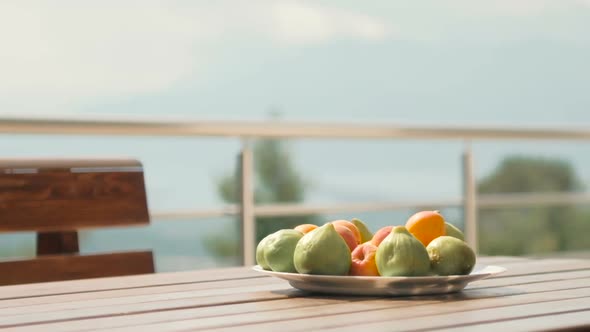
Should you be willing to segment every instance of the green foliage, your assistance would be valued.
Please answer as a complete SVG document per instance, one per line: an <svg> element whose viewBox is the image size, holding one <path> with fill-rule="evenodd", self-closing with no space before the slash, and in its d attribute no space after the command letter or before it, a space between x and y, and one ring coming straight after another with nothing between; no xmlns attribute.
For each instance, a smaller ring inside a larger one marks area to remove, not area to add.
<svg viewBox="0 0 590 332"><path fill-rule="evenodd" d="M586 234L590 234L590 215L587 210L577 208L573 206L543 206L537 207L480 209L478 218L480 222L479 235L480 251L485 254L498 255L515 255L538 254L559 251L588 249ZM583 186L569 163L562 160L550 159L530 158L519 156L513 156L505 159L494 172L479 183L478 190L480 194L497 193L553 192L568 192L580 190Z"/></svg>
<svg viewBox="0 0 590 332"><path fill-rule="evenodd" d="M257 140L253 146L253 157L255 177L255 200L256 204L273 203L298 203L304 200L306 186L303 178L297 171L283 142L278 140ZM294 227L304 223L318 224L317 216L264 217L255 218L257 230L256 237L257 242L267 235L281 229ZM218 180L217 185L218 193L225 202L236 203L239 199L239 183L234 172ZM237 240L225 238L220 235L212 237L205 245L212 254L223 257L239 252Z"/></svg>
<svg viewBox="0 0 590 332"><path fill-rule="evenodd" d="M264 203L301 202L304 198L304 185L303 180L294 168L289 155L279 140L260 140L255 144L253 149L254 155L254 165L258 180L256 195L257 202Z"/></svg>
<svg viewBox="0 0 590 332"><path fill-rule="evenodd" d="M567 161L551 159L530 158L519 156L512 156L505 159L495 171L489 176L481 181L478 186L479 193L507 193L530 192L550 192L569 191L580 190L582 186L570 164Z"/></svg>

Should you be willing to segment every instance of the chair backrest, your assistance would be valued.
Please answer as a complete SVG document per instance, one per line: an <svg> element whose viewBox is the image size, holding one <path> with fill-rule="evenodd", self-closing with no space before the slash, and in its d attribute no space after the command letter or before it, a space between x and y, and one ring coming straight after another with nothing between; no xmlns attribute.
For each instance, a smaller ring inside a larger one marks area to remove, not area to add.
<svg viewBox="0 0 590 332"><path fill-rule="evenodd" d="M0 262L0 285L87 278L149 273L154 273L153 255L150 251L79 255L78 229L110 227L149 225L149 217L142 164L136 160L92 159L79 160L65 159L58 160L40 159L0 159L0 232L11 232L32 231L37 232L37 257L33 259Z"/></svg>

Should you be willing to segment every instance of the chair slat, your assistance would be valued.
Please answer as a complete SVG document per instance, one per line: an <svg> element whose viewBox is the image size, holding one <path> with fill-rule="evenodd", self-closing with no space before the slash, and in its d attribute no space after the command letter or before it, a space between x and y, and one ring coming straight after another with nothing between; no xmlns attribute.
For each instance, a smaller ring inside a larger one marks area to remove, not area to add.
<svg viewBox="0 0 590 332"><path fill-rule="evenodd" d="M134 252L110 253L103 254L81 255L42 256L32 259L0 262L0 285L11 285L55 281L119 276L154 273L153 255L151 251L138 251Z"/></svg>
<svg viewBox="0 0 590 332"><path fill-rule="evenodd" d="M15 168L16 162L9 163L0 161L0 232L31 231L68 231L86 228L133 225L145 225L149 223L149 217L142 166L130 166L129 162L120 165L115 162L109 164L104 161L99 162L93 167L91 162L71 164L84 167L73 167L64 160L61 166L55 160L44 168L34 163L27 164L22 162Z"/></svg>
<svg viewBox="0 0 590 332"><path fill-rule="evenodd" d="M44 255L67 254L74 254L79 252L79 248L78 235L77 231L70 231L66 232L46 232L37 234L37 256Z"/></svg>

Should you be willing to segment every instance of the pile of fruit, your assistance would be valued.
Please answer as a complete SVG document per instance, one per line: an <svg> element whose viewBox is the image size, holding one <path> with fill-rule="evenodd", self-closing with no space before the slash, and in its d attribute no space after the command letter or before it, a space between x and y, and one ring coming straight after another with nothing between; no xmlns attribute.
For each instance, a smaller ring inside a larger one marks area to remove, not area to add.
<svg viewBox="0 0 590 332"><path fill-rule="evenodd" d="M476 257L474 251L465 243L463 233L451 224L447 223L442 215L437 211L423 211L415 214L409 218L404 226L388 226L380 229L373 235L364 223L358 219L333 221L320 226L309 224L300 225L292 229L283 229L269 235L260 241L256 250L256 261L263 269L279 272L325 275L376 276L400 276L465 275L471 272L475 264Z"/></svg>

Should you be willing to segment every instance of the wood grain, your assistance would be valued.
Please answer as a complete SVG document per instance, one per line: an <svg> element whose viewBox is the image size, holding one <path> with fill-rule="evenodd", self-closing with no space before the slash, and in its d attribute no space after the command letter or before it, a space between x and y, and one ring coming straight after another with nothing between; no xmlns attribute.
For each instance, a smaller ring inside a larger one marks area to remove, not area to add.
<svg viewBox="0 0 590 332"><path fill-rule="evenodd" d="M45 312L41 311L36 313L31 317L24 317L25 313L11 316L0 316L0 323L3 327L11 325L11 321L19 316L18 320L36 320L25 324L37 324L54 322L59 321L67 321L91 318L105 318L112 319L113 317L133 315L140 313L151 314L157 312L168 312L170 317L175 317L171 314L179 310L195 308L210 308L215 307L219 309L224 306L243 303L266 302L271 303L275 300L284 299L288 299L300 295L296 290L281 291L281 287L268 285L254 288L249 292L237 292L233 294L187 298L166 301L148 302L137 303L131 306L127 304L89 308L71 309Z"/></svg>
<svg viewBox="0 0 590 332"><path fill-rule="evenodd" d="M21 306L10 307L0 310L0 326L69 320L86 319L92 317L107 317L111 319L124 313L129 324L144 324L146 317L158 311L167 311L166 320L174 319L177 312L184 317L183 309L192 309L193 317L206 317L211 315L210 307L215 307L219 315L217 319L219 325L228 325L227 320L222 317L225 310L231 303L258 302L304 296L305 293L295 291L283 283L272 285L261 284L257 286L243 284L244 280L234 281L234 288L203 289L199 291L188 291L146 296L134 296L130 294L124 298L122 293L118 298L95 300L63 299L62 302L43 305ZM386 309L398 304L403 307L433 303L463 303L477 300L500 299L496 303L504 301L508 302L516 300L504 300L516 295L530 295L529 301L559 296L560 293L547 294L548 290L556 291L567 290L562 295L572 297L580 293L579 288L588 285L590 279L577 279L567 284L562 281L528 284L507 288L501 287L494 289L465 291L461 293L444 296L425 296L378 299L359 297L338 297L314 296L315 299L340 299L341 306L334 306L328 313L327 309L310 308L281 314L282 319L305 319L311 322L324 320L331 314L351 313L350 307L362 317L367 311L376 312L380 309ZM270 303L266 310L272 311L266 314L261 310L242 318L252 323L252 319L258 321L272 318L274 308ZM323 314L315 320L312 314L319 312ZM517 303L523 303L528 299L517 299ZM346 321L346 316L337 320ZM452 305L456 308L461 306ZM204 310L205 314L199 311Z"/></svg>
<svg viewBox="0 0 590 332"><path fill-rule="evenodd" d="M579 308L586 308L590 294L590 288L581 288L533 293L527 293L505 296L483 296L466 300L446 300L433 304L416 301L400 308L395 305L398 300L393 300L391 308L371 308L364 310L348 311L348 306L339 308L326 306L313 310L314 314L302 310L281 314L280 323L273 320L266 316L255 315L232 317L232 321L219 318L206 328L219 328L219 331L269 331L280 326L281 332L294 331L315 331L323 329L345 330L350 331L364 329L370 331L413 330L412 323L423 324L436 320L436 316L445 313L465 312L468 316L473 310L480 309L509 307L524 304L554 301L549 307L558 312L560 300L581 299L578 303ZM143 332L156 331L170 331L199 330L203 325L203 320L192 320L176 324L168 328L163 324L141 326ZM430 322L433 326L440 326L440 322L436 323ZM248 321L246 326L244 320Z"/></svg>
<svg viewBox="0 0 590 332"><path fill-rule="evenodd" d="M37 233L37 256L45 255L68 254L74 254L79 252L79 248L78 235L77 231L71 231L67 232L45 232Z"/></svg>
<svg viewBox="0 0 590 332"><path fill-rule="evenodd" d="M215 329L221 331L262 331L357 330L385 331L450 328L482 330L495 324L523 321L525 327L541 329L537 318L554 316L554 320L590 310L590 267L587 261L563 259L532 260L503 258L490 258L509 268L507 275L475 282L462 292L448 295L387 298L310 295L293 289L285 281L261 275L246 267L225 269L60 282L2 287L0 296L0 326L10 331L69 331L92 330L125 331L184 331ZM574 317L576 324L555 325L559 327L580 327L588 323L579 316ZM479 261L485 265L486 257Z"/></svg>
<svg viewBox="0 0 590 332"><path fill-rule="evenodd" d="M438 331L450 332L467 331L507 331L518 332L541 331L559 331L563 332L567 331L572 332L576 331L583 332L590 331L590 310L583 310L569 313L557 314L546 314L542 316L528 317L517 319L506 320L495 322L484 322L466 327L465 326L441 329L435 329Z"/></svg>
<svg viewBox="0 0 590 332"><path fill-rule="evenodd" d="M524 262L516 262L508 264L502 264L502 266L508 267L507 271L495 277L496 278L506 278L516 276L549 273L556 271L564 272L565 271L571 271L585 269L590 269L590 260L574 259L548 259L542 260L536 259L534 260L528 260Z"/></svg>
<svg viewBox="0 0 590 332"><path fill-rule="evenodd" d="M153 257L151 251L140 251L138 252L132 252L86 255L41 256L35 259L10 261L0 262L0 284L4 285L8 285L32 283L52 281L127 275L154 273Z"/></svg>
<svg viewBox="0 0 590 332"><path fill-rule="evenodd" d="M582 278L583 279L590 277L590 269L585 269L583 270L577 270L561 272L562 271L554 271L546 273L533 275L525 275L515 276L508 278L489 278L469 284L465 289L479 289L503 286L509 286L520 285L530 283L537 283L551 281L559 281L568 282L568 281Z"/></svg>
<svg viewBox="0 0 590 332"><path fill-rule="evenodd" d="M282 280L265 276L237 279L222 279L214 281L202 281L195 277L193 282L168 285L157 285L98 291L88 291L66 294L8 299L0 301L0 308L17 308L25 306L69 302L75 301L90 300L115 299L112 301L119 301L123 299L130 301L138 298L135 296L149 295L148 299L155 299L158 294L171 294L170 298L177 293L189 293L196 290L243 287L252 285L279 284L290 287ZM495 279L487 279L475 282L468 287L470 290L503 286L515 286L534 283L573 280L590 278L590 270L583 270L560 273L551 273L535 276L520 276L511 278ZM119 278L107 278L104 283L108 284L110 280ZM192 275L204 274L205 270L197 273L190 273ZM185 277L189 273L182 273Z"/></svg>
<svg viewBox="0 0 590 332"><path fill-rule="evenodd" d="M26 306L88 300L98 300L114 298L118 302L121 298L125 298L129 301L139 295L149 295L149 299L157 299L152 295L165 294L170 293L172 297L177 292L186 293L196 290L243 287L252 285L275 284L280 284L285 285L285 281L275 278L264 277L253 278L235 279L187 283L169 285L141 287L99 291L83 292L69 294L38 296L40 297L28 297L12 299L7 299L0 302L0 308L12 308L18 311L18 307ZM533 278L529 276L522 276L510 278L498 279L489 279L481 280L473 284L467 289L476 289L506 286L524 285L530 283L536 283L558 281L563 281L579 279L590 278L590 270L583 270L581 271L542 274ZM108 280L115 279L110 277ZM7 314L6 312L0 314Z"/></svg>
<svg viewBox="0 0 590 332"><path fill-rule="evenodd" d="M84 228L135 225L148 225L149 219L143 170L139 161L92 159L86 160L51 159L10 159L0 161L0 232L37 231L37 259L0 262L0 285L8 285L112 276L154 273L153 257L150 251L125 253L80 256L77 230Z"/></svg>
<svg viewBox="0 0 590 332"><path fill-rule="evenodd" d="M590 302L588 297L581 297L569 299L547 299L547 301L515 305L505 304L500 307L482 308L472 307L471 310L455 312L439 312L427 314L430 319L422 319L422 317L399 318L395 321L399 323L392 325L391 322L367 323L362 326L373 332L386 331L419 331L439 330L442 328L449 328L460 327L466 330L471 330L470 326L482 323L507 320L527 318L533 316L554 315L568 313L572 311L585 311L590 310ZM322 331L338 331L349 332L358 331L360 325L350 325L344 326L338 325L325 329L319 329ZM590 294L587 290L586 295Z"/></svg>
<svg viewBox="0 0 590 332"><path fill-rule="evenodd" d="M90 326L99 327L105 329L137 325L141 323L144 324L164 322L172 322L199 317L226 316L243 313L276 310L287 310L302 307L317 306L335 303L344 301L342 299L336 298L303 298L294 298L278 299L266 301L258 301L197 308L174 310L176 311L160 311L137 315L128 315L86 319L73 320L69 320L30 325L10 327L3 327L1 331L27 331L34 332L59 331L64 332L85 330Z"/></svg>
<svg viewBox="0 0 590 332"><path fill-rule="evenodd" d="M26 285L20 285L4 286L0 287L0 300L50 296L55 295L73 294L91 292L96 292L112 290L126 290L138 288L163 286L168 285L208 282L222 280L238 280L246 278L264 278L270 280L270 277L261 275L260 273L244 267L235 267L231 268L224 268L168 273L159 273L151 275L145 275L103 278L96 279L50 282Z"/></svg>
<svg viewBox="0 0 590 332"><path fill-rule="evenodd" d="M149 217L143 176L143 172L106 172L74 173L67 171L27 174L5 174L0 171L0 232L31 231L69 231L82 228L133 225L144 225L149 223Z"/></svg>
<svg viewBox="0 0 590 332"><path fill-rule="evenodd" d="M82 280L63 282L56 282L22 286L17 285L1 287L0 300L18 298L87 292L157 286L178 284L196 282L204 282L228 279L235 280L245 278L267 277L258 272L254 271L249 267L232 267L230 268L223 268L166 273L159 273L155 275L135 276L133 278L121 277L109 278L104 280ZM493 257L481 257L477 260L482 264L486 265L488 259L493 259ZM579 261L575 261L566 266L569 269L576 267ZM511 266L509 263L502 266ZM536 262L533 260L526 260L532 262ZM519 264L523 263L519 260Z"/></svg>
<svg viewBox="0 0 590 332"><path fill-rule="evenodd" d="M238 280L225 280L168 285L148 287L129 288L112 290L55 295L9 299L0 301L0 315L6 315L10 312L2 312L3 309L16 310L15 312L21 312L18 308L20 307L45 305L67 303L78 301L90 302L98 306L105 303L113 304L120 303L128 303L141 302L142 299L149 300L155 300L162 297L169 299L195 296L195 292L201 290L230 289L237 289L247 287L265 285L284 285L284 282L276 278L260 277L262 278L249 278Z"/></svg>

